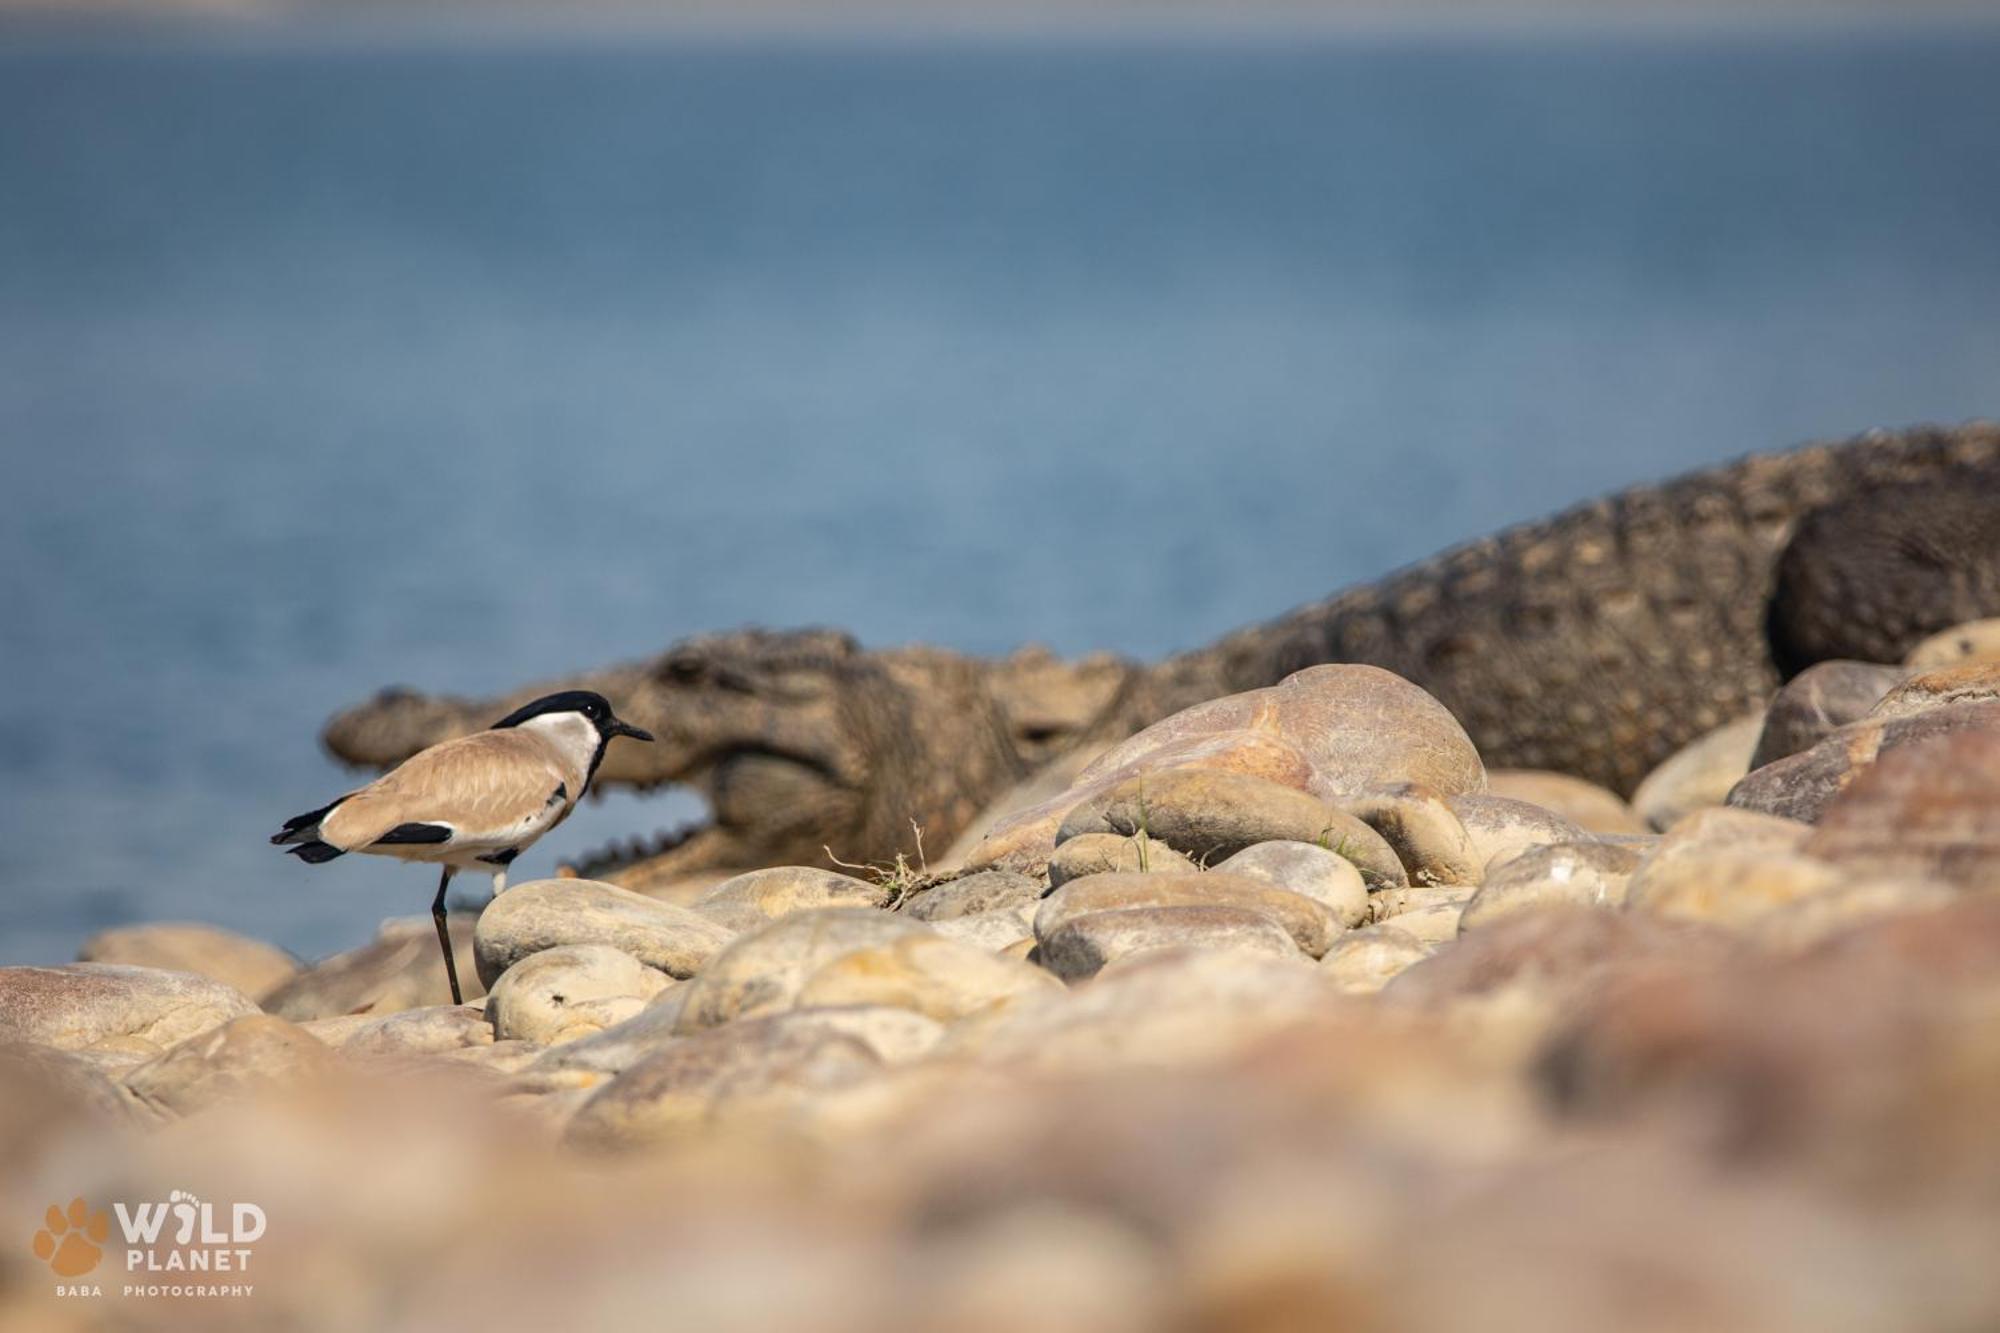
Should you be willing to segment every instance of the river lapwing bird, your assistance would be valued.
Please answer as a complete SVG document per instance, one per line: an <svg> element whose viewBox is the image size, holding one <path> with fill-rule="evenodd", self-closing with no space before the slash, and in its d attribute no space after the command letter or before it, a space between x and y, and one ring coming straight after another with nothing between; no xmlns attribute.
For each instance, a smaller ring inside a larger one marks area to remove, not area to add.
<svg viewBox="0 0 2000 1333"><path fill-rule="evenodd" d="M608 700L595 692L575 690L544 696L501 719L489 730L439 743L416 754L375 781L324 806L289 819L271 841L314 865L353 851L443 865L432 909L454 1004L463 1002L446 922L445 897L452 876L459 870L491 871L496 894L504 890L507 867L524 850L566 818L587 789L611 740L622 735L650 743L652 735L615 717Z"/></svg>

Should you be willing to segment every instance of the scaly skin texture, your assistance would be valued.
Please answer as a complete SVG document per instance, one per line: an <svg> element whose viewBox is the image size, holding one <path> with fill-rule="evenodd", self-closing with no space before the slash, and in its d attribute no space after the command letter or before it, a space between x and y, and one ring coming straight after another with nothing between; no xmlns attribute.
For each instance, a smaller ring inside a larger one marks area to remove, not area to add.
<svg viewBox="0 0 2000 1333"><path fill-rule="evenodd" d="M1783 675L1832 656L1893 661L1923 635L2000 609L2000 427L1982 424L1952 429L1921 428L1757 457L1598 500L1472 543L1149 668L1102 656L1068 664L1031 650L996 662L920 647L869 653L834 631L742 632L691 639L649 662L527 688L504 701L439 700L394 690L333 720L325 739L348 762L384 766L444 737L485 726L515 702L556 687L597 689L661 744L613 751L598 782L686 782L708 793L717 823L676 844L615 852L583 868L643 886L694 874L828 859L880 862L914 850L913 820L935 850L1024 774L1080 744L1115 740L1197 701L1268 684L1318 662L1371 662L1422 685L1457 714L1491 766L1555 768L1628 792L1653 765L1696 736L1763 703Z"/></svg>

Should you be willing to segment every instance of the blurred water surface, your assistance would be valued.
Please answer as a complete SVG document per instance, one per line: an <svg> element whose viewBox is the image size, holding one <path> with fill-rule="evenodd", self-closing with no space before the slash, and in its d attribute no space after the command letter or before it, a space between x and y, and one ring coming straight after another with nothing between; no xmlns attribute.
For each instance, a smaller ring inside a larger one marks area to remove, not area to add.
<svg viewBox="0 0 2000 1333"><path fill-rule="evenodd" d="M1825 433L1994 412L2000 391L2000 34L1925 33L1257 37L1228 41L839 41L327 42L282 28L79 39L0 31L0 435L8 460L0 575L0 961L58 960L96 926L140 918L210 918L315 954L356 941L383 915L421 911L431 886L421 870L353 857L312 872L263 844L278 820L340 789L313 736L328 712L390 681L472 691L655 649L681 633L748 622L843 624L876 644L919 638L986 652L1028 641L1157 655L1603 488ZM626 797L589 808L522 861L516 875L671 814Z"/></svg>

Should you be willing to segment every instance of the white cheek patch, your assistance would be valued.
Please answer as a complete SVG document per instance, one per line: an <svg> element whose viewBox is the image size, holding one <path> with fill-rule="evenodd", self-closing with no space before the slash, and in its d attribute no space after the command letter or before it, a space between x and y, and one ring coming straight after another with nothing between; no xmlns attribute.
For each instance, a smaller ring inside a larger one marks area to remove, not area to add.
<svg viewBox="0 0 2000 1333"><path fill-rule="evenodd" d="M555 745L578 770L586 769L598 746L599 738L595 726L580 713L567 712L540 716L521 724L523 730L531 729Z"/></svg>

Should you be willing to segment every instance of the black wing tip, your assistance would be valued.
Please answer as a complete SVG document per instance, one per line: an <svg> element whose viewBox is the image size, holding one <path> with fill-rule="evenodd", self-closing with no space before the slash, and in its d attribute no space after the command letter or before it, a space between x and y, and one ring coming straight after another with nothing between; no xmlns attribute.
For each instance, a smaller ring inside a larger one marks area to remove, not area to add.
<svg viewBox="0 0 2000 1333"><path fill-rule="evenodd" d="M416 822L400 824L375 840L375 845L420 844L436 844L448 841L453 836L453 830L445 825Z"/></svg>
<svg viewBox="0 0 2000 1333"><path fill-rule="evenodd" d="M279 833L272 835L270 842L274 845L282 845L316 838L318 824L347 797L343 796L319 808L292 817L284 822Z"/></svg>
<svg viewBox="0 0 2000 1333"><path fill-rule="evenodd" d="M288 853L297 857L309 864L320 864L336 858L344 854L343 850L319 840L311 840L288 847Z"/></svg>

